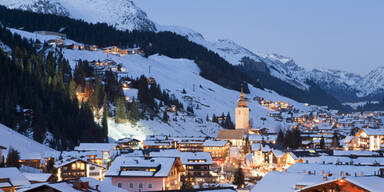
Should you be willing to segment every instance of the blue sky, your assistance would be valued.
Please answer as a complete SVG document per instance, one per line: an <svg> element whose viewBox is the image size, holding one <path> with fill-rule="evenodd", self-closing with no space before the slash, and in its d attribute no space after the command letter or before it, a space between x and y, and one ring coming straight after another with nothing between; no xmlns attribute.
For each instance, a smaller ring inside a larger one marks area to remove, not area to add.
<svg viewBox="0 0 384 192"><path fill-rule="evenodd" d="M147 13L150 19L162 25L177 25L191 28L203 34L208 40L212 41L223 38L230 39L253 51L259 51L267 53L272 52L291 57L300 65L306 68L324 68L339 69L364 75L374 68L384 65L384 0L291 0L239 0L235 1L221 0L195 0L191 1L179 0L135 0L134 2Z"/></svg>

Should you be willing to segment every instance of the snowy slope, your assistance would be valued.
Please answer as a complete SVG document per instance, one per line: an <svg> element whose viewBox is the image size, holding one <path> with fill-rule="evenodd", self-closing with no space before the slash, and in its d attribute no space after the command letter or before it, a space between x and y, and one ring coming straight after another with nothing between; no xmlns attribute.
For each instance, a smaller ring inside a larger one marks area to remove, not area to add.
<svg viewBox="0 0 384 192"><path fill-rule="evenodd" d="M29 138L7 127L2 124L0 124L0 145L5 147L7 148L7 152L11 146L13 148L20 152L21 155L27 153L38 153L43 154L46 152L52 152L56 151L52 149Z"/></svg>
<svg viewBox="0 0 384 192"><path fill-rule="evenodd" d="M127 73L121 74L121 76L138 77L143 74L154 78L160 84L161 88L169 90L170 95L174 94L176 98L183 102L184 106L191 104L195 106L195 116L197 117L179 116L177 122L171 121L168 125L156 119L154 121L146 120L142 120L135 126L128 123L117 125L111 121L109 122L110 136L115 139L125 136L132 135L141 139L148 134L195 135L206 135L215 136L219 127L217 124L204 122L207 115L210 117L214 114L218 115L230 112L233 119L234 117L234 109L239 96L239 92L224 88L210 81L203 78L199 75L199 68L193 61L185 59L174 59L164 56L156 55L146 58L136 55L117 56L107 55L101 52L96 52L72 50L64 50L64 56L69 59L70 63L73 67L78 59L95 60L103 60L109 58L120 64L126 69ZM255 127L262 126L262 122L259 117L267 117L266 123L271 130L281 127L282 125L271 118L266 116L270 111L260 106L257 102L252 100L253 97L260 96L267 99L285 101L292 104L299 109L305 109L305 106L290 99L282 97L271 91L270 92L257 89L249 85L251 93L247 97L251 99L248 104L251 110L250 116L253 120ZM148 73L149 66L151 66L151 74ZM181 93L184 88L188 94ZM170 114L172 120L174 114ZM198 123L201 119L204 123ZM196 108L199 104L199 109Z"/></svg>
<svg viewBox="0 0 384 192"><path fill-rule="evenodd" d="M68 60L73 69L79 59L91 61L96 60L102 61L107 59L112 60L121 65L125 70L125 72L119 72L119 77L126 76L135 78L144 75L153 77L160 84L161 88L166 90L180 100L185 107L193 104L196 117L179 114L176 121L172 120L175 114L169 112L170 118L170 123L164 123L156 118L153 121L149 120L141 120L135 126L129 123L123 124L115 124L113 120L109 121L109 136L116 139L132 135L137 138L142 139L149 134L186 135L204 135L215 136L217 132L220 128L217 124L205 121L207 114L210 118L213 114L217 115L230 113L233 120L235 119L234 109L240 93L236 91L224 88L210 81L205 79L199 75L200 71L198 67L193 61L186 59L174 59L164 56L154 55L147 58L137 55L132 55L118 56L109 54L105 54L102 50L96 51L86 51L67 49L63 49L63 54ZM274 131L279 128L288 126L274 120L266 115L271 111L259 105L253 98L259 96L274 101L278 100L289 103L299 110L309 110L306 106L291 99L283 97L272 91L258 89L249 85L250 93L245 96L249 98L248 105L250 109L250 117L253 121L254 127L260 127L264 125L260 118L267 117L265 123L269 129ZM42 35L38 35L20 30L11 29L12 32L17 33L24 37L31 38L37 38L41 41L45 41L52 37ZM126 95L131 96L137 94L137 90L133 89L125 91ZM64 40L65 45L75 43L70 40ZM181 93L184 88L187 94ZM149 65L152 69L149 75Z"/></svg>
<svg viewBox="0 0 384 192"><path fill-rule="evenodd" d="M360 92L357 94L360 96L366 96L372 94L378 94L383 93L384 89L384 67L380 67L376 69L371 71L371 72L362 78L361 81L356 84L356 90L357 88Z"/></svg>
<svg viewBox="0 0 384 192"><path fill-rule="evenodd" d="M61 15L76 19L80 19L92 23L100 23L104 22L121 30L155 30L155 25L152 21L148 19L146 13L139 8L130 0L115 0L111 1L105 0L0 0L0 4L13 9L18 9L31 11L40 13Z"/></svg>

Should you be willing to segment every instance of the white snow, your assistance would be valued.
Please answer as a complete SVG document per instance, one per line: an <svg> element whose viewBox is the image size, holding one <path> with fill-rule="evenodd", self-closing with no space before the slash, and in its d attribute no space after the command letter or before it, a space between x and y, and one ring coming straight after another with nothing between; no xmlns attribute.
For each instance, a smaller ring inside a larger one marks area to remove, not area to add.
<svg viewBox="0 0 384 192"><path fill-rule="evenodd" d="M66 16L69 16L70 18L83 20L90 23L106 23L121 30L155 30L155 25L152 21L148 19L146 13L136 6L132 1L126 0L114 0L113 2L105 0L51 0L47 1L35 0L0 0L0 4L13 9L18 9L31 11L41 13L47 13Z"/></svg>
<svg viewBox="0 0 384 192"><path fill-rule="evenodd" d="M5 154L7 154L9 149L13 148L20 152L20 154L23 158L23 154L29 154L34 153L43 154L46 152L52 152L56 151L27 137L1 124L0 125L0 145L5 147L7 148Z"/></svg>

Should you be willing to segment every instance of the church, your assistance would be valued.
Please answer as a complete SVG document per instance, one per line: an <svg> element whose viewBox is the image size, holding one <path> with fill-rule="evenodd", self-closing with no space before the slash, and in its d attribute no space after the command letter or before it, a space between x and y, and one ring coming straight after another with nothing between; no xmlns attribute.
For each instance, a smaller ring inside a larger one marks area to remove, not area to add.
<svg viewBox="0 0 384 192"><path fill-rule="evenodd" d="M242 88L241 91L240 98L237 103L237 107L235 109L235 129L243 129L247 130L250 128L249 121L249 109L247 106L246 99L245 101L243 90Z"/></svg>
<svg viewBox="0 0 384 192"><path fill-rule="evenodd" d="M233 147L241 148L242 147L244 143L244 139L250 127L249 122L249 108L247 107L246 98L245 100L243 89L241 89L240 99L239 99L237 103L237 107L235 109L235 129L225 129L219 130L218 134L216 138L218 140L229 140L232 144Z"/></svg>

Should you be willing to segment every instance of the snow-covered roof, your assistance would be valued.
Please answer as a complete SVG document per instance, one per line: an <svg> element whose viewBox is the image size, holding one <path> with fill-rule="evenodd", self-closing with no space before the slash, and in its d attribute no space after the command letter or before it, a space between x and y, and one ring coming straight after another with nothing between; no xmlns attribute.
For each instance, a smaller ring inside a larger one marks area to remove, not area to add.
<svg viewBox="0 0 384 192"><path fill-rule="evenodd" d="M203 144L203 146L208 147L224 147L228 142L229 141L223 140L206 140Z"/></svg>
<svg viewBox="0 0 384 192"><path fill-rule="evenodd" d="M42 158L42 157L41 153L21 153L20 156L20 160L37 160L35 159L41 160Z"/></svg>
<svg viewBox="0 0 384 192"><path fill-rule="evenodd" d="M30 173L24 172L22 173L29 181L42 182L47 182L48 180L52 175L53 174L45 173Z"/></svg>
<svg viewBox="0 0 384 192"><path fill-rule="evenodd" d="M47 186L52 188L61 192L80 192L80 191L73 188L72 184L64 182L60 182L62 183L52 183L54 184L46 183L41 183L31 184L23 187L17 190L17 192L24 192L39 188L40 187Z"/></svg>
<svg viewBox="0 0 384 192"><path fill-rule="evenodd" d="M298 173L309 172L309 171L313 173L316 172L316 174L320 174L324 171L326 173L331 173L337 175L339 175L341 171L342 172L350 174L351 176L360 175L363 173L365 175L372 175L379 170L380 167L374 166L365 166L343 165L326 164L318 163L296 163L288 168L285 172L292 173Z"/></svg>
<svg viewBox="0 0 384 192"><path fill-rule="evenodd" d="M105 168L105 167L94 163L89 161L85 158L78 158L74 157L70 157L68 158L64 158L61 160L59 160L54 163L54 167L58 168L72 163L78 161L82 161L82 162L96 166Z"/></svg>
<svg viewBox="0 0 384 192"><path fill-rule="evenodd" d="M345 177L347 178L342 177L329 180L325 181L321 181L314 184L305 186L305 187L298 190L296 191L301 191L307 189L321 185L338 181L338 180L343 179L360 187L368 191L373 192L382 192L384 187L384 179L376 176L370 176L368 177Z"/></svg>
<svg viewBox="0 0 384 192"><path fill-rule="evenodd" d="M89 186L89 188L96 189L96 185L100 186L98 187L99 191L106 192L127 192L127 191L121 188L114 186L111 182L106 180L100 181L93 178L87 177L81 177L80 180L82 182L88 182Z"/></svg>
<svg viewBox="0 0 384 192"><path fill-rule="evenodd" d="M382 129L363 129L365 133L366 131L367 135L384 135L384 130Z"/></svg>
<svg viewBox="0 0 384 192"><path fill-rule="evenodd" d="M262 135L252 134L254 135L249 135L249 141L253 142L260 141L275 141L277 137L277 135Z"/></svg>
<svg viewBox="0 0 384 192"><path fill-rule="evenodd" d="M17 168L13 167L8 167L10 168L0 168L0 178L9 178L10 181L13 186L16 186L29 185L30 183L27 179Z"/></svg>
<svg viewBox="0 0 384 192"><path fill-rule="evenodd" d="M353 150L349 151L339 150L334 150L333 153L334 156L348 156L352 155L359 156L379 156L379 153L371 151Z"/></svg>
<svg viewBox="0 0 384 192"><path fill-rule="evenodd" d="M114 150L117 145L116 143L80 143L80 145L76 147L75 146L75 150L82 151L110 151Z"/></svg>
<svg viewBox="0 0 384 192"><path fill-rule="evenodd" d="M252 192L282 192L291 192L295 190L295 183L299 182L306 175L299 173L289 173L272 171L270 172L269 172L256 184L252 190Z"/></svg>
<svg viewBox="0 0 384 192"><path fill-rule="evenodd" d="M159 157L148 159L141 157L130 157L118 156L113 162L111 166L108 170L105 175L107 177L164 177L168 177L169 174L175 162L176 158L168 157L167 158L163 157ZM124 170L124 168L128 168L131 170ZM154 169L154 171L150 171L147 169Z"/></svg>
<svg viewBox="0 0 384 192"><path fill-rule="evenodd" d="M184 165L196 165L203 164L201 165L211 164L213 163L212 160L211 154L208 152L182 152L181 155L181 163Z"/></svg>

